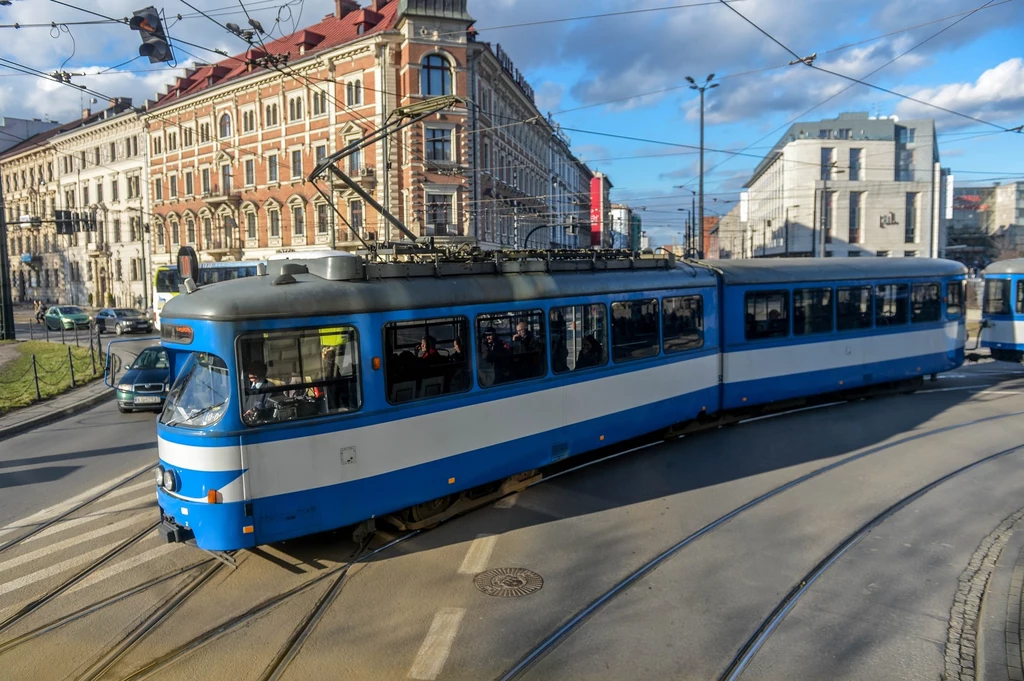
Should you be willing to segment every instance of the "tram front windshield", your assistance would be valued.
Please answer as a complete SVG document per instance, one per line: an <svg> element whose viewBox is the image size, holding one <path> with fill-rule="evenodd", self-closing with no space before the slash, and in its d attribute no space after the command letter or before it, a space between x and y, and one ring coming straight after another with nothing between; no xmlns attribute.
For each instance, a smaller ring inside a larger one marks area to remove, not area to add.
<svg viewBox="0 0 1024 681"><path fill-rule="evenodd" d="M213 354L197 352L189 355L174 385L170 391L159 421L165 425L198 428L212 425L220 421L226 411L231 390L228 372L225 362Z"/></svg>

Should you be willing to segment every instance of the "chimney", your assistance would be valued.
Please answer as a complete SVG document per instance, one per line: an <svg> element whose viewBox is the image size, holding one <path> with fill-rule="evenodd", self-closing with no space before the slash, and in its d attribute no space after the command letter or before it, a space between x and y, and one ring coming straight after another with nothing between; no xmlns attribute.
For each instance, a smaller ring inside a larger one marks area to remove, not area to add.
<svg viewBox="0 0 1024 681"><path fill-rule="evenodd" d="M83 108L82 111L82 119L84 120L88 118L91 114L91 110L88 108Z"/></svg>
<svg viewBox="0 0 1024 681"><path fill-rule="evenodd" d="M376 12L380 13L383 7L387 5L390 0L373 0L371 5L371 9Z"/></svg>
<svg viewBox="0 0 1024 681"><path fill-rule="evenodd" d="M351 13L359 10L360 8L359 4L354 0L335 0L335 4L336 10L335 15L340 19Z"/></svg>

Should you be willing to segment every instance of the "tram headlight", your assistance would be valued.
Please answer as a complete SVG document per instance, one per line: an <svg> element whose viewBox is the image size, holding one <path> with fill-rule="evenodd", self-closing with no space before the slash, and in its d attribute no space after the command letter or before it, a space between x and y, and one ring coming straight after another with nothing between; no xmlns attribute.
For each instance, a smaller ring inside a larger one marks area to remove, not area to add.
<svg viewBox="0 0 1024 681"><path fill-rule="evenodd" d="M159 465L155 470L155 475L157 487L162 486L163 482L164 470Z"/></svg>
<svg viewBox="0 0 1024 681"><path fill-rule="evenodd" d="M168 492L174 492L176 487L175 482L175 477L173 471L168 469L163 472L162 481L162 485L164 489Z"/></svg>

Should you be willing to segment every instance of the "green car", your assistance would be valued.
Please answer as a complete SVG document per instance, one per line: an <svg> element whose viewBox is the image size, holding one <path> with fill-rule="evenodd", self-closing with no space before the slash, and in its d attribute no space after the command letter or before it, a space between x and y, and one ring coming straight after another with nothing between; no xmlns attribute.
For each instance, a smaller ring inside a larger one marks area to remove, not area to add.
<svg viewBox="0 0 1024 681"><path fill-rule="evenodd" d="M122 413L127 413L137 409L160 410L168 393L170 378L170 367L166 351L161 345L153 345L144 349L137 357L117 383L116 388L117 409Z"/></svg>
<svg viewBox="0 0 1024 681"><path fill-rule="evenodd" d="M46 311L43 319L48 329L58 331L62 329L67 330L74 330L75 328L86 329L90 328L91 318L84 310L76 306L53 306Z"/></svg>

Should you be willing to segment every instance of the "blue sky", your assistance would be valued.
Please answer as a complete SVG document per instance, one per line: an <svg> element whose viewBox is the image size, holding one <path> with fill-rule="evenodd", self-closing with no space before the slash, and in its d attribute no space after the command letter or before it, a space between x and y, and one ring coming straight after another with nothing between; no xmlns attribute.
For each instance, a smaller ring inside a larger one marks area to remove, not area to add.
<svg viewBox="0 0 1024 681"><path fill-rule="evenodd" d="M850 82L790 61L794 57L723 4L706 0L560 0L469 0L482 40L501 44L533 84L541 111L552 112L564 127L642 138L646 143L569 130L575 152L594 168L608 173L615 187L611 198L642 208L645 227L658 243L669 242L686 217L675 209L688 206L697 182L697 154L665 143L697 145L699 138L697 97L683 82L688 74L700 80L714 72L720 87L707 93L706 148L762 156L781 135L789 119L818 120L849 110L937 120L942 165L952 168L958 184L1024 179L1024 134L1002 132L987 123L1010 128L1024 124L1024 0L736 0L730 5L802 57L817 52L815 64L858 79L900 56L866 81L986 121L982 124L858 85L838 94ZM118 25L69 25L65 28L0 28L0 57L41 70L94 74L132 59L137 53L138 35ZM0 63L0 113L65 120L77 115L88 98L68 87L29 76L14 75ZM76 76L73 80L105 94L132 97L138 105L173 80L174 73L140 59L98 75ZM705 156L707 213L726 212L759 158L710 151ZM276 34L315 22L333 9L333 0L244 0L251 13ZM175 19L170 32L207 47L239 52L243 43L178 0L153 3ZM89 14L45 0L13 0L13 6L0 8L0 25L90 20ZM224 21L245 22L241 8L232 0L188 0ZM145 2L79 0L79 6L124 17ZM566 21L551 21L611 12L619 15ZM206 60L217 59L213 53L187 48Z"/></svg>

